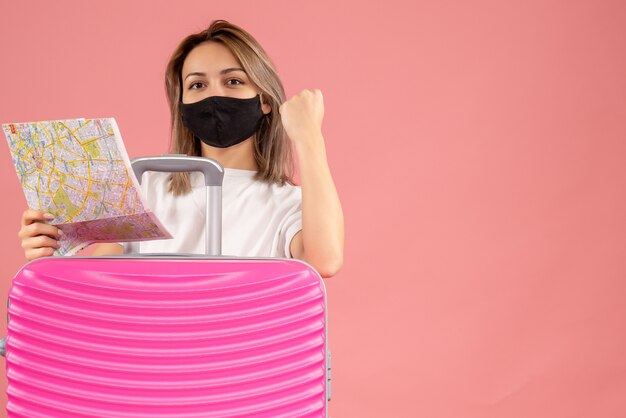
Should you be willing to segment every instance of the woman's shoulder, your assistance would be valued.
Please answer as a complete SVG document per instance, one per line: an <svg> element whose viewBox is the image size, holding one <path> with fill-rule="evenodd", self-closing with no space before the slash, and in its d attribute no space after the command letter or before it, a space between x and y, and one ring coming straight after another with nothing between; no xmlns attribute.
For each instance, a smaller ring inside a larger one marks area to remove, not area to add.
<svg viewBox="0 0 626 418"><path fill-rule="evenodd" d="M259 199L269 203L270 201L287 203L291 202L299 202L301 199L301 187L296 185L287 183L281 184L273 182L269 182L256 178L257 172L251 170L225 169L224 183L223 185L225 193L230 195L234 194L237 198L248 199L246 198Z"/></svg>
<svg viewBox="0 0 626 418"><path fill-rule="evenodd" d="M158 172L150 171L144 173L140 181L143 192L148 194L155 193L161 198L166 197L167 192L169 188L170 173L166 172Z"/></svg>
<svg viewBox="0 0 626 418"><path fill-rule="evenodd" d="M142 187L144 189L148 188L152 189L157 185L161 185L167 183L169 179L170 173L164 172L146 171L148 172L143 173L142 178L138 180Z"/></svg>

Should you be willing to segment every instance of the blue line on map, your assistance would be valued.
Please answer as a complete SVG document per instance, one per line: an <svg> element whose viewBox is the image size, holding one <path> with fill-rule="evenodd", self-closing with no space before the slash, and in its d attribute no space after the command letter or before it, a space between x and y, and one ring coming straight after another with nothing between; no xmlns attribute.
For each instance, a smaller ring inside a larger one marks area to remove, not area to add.
<svg viewBox="0 0 626 418"><path fill-rule="evenodd" d="M104 204L106 191L106 187L104 191L103 191L101 203L99 213L98 211L98 215L99 217L104 209L104 212L107 212L106 208Z"/></svg>

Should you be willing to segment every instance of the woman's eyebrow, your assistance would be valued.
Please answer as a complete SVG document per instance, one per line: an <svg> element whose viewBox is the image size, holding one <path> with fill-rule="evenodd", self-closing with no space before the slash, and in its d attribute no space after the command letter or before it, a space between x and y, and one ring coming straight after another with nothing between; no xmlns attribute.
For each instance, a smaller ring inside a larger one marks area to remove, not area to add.
<svg viewBox="0 0 626 418"><path fill-rule="evenodd" d="M227 68L220 71L220 75L223 75L232 72L236 71L240 71L245 73L245 70L241 68L237 67L230 67L232 68ZM191 72L185 76L184 80L191 76L200 76L205 77L207 73L201 72Z"/></svg>
<svg viewBox="0 0 626 418"><path fill-rule="evenodd" d="M228 68L221 71L220 72L221 75L232 72L236 71L240 71L245 73L245 70L241 68L237 67L232 67L234 68Z"/></svg>
<svg viewBox="0 0 626 418"><path fill-rule="evenodd" d="M186 75L184 79L185 81L188 77L193 76L206 76L206 73L200 72L192 72Z"/></svg>

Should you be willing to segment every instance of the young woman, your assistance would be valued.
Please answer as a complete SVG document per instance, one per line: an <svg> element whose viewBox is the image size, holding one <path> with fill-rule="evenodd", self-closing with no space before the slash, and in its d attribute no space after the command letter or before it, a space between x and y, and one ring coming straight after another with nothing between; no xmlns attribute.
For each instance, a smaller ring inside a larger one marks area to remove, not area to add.
<svg viewBox="0 0 626 418"><path fill-rule="evenodd" d="M205 31L185 37L172 56L166 70L166 86L171 113L172 152L216 159L225 169L223 192L223 254L247 257L293 257L306 261L326 278L335 275L343 263L344 228L342 209L327 162L324 140L321 130L324 111L322 93L318 90L304 90L286 101L283 86L271 61L257 41L244 30L223 20L215 21ZM204 253L204 190L199 173L146 173L142 185L150 206L172 235L174 239L142 242L139 252ZM45 223L49 218L45 212L28 209L23 214L19 235L27 260L51 255L58 246L60 229ZM94 255L120 254L128 250L128 244L97 244ZM293 166L291 142L295 145L300 169L301 187L295 186L291 179Z"/></svg>

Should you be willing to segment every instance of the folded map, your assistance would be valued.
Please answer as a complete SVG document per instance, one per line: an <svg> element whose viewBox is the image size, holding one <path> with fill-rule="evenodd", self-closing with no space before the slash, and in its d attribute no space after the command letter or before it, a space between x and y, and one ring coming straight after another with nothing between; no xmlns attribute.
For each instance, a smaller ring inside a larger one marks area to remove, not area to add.
<svg viewBox="0 0 626 418"><path fill-rule="evenodd" d="M55 225L63 231L60 246L54 255L72 255L89 244L97 242L120 242L171 238L170 234L147 206L141 192L141 188L134 174L117 125L113 118L76 119L4 124L2 126L7 139L16 171L26 197L28 207L49 212L56 217L47 223Z"/></svg>

